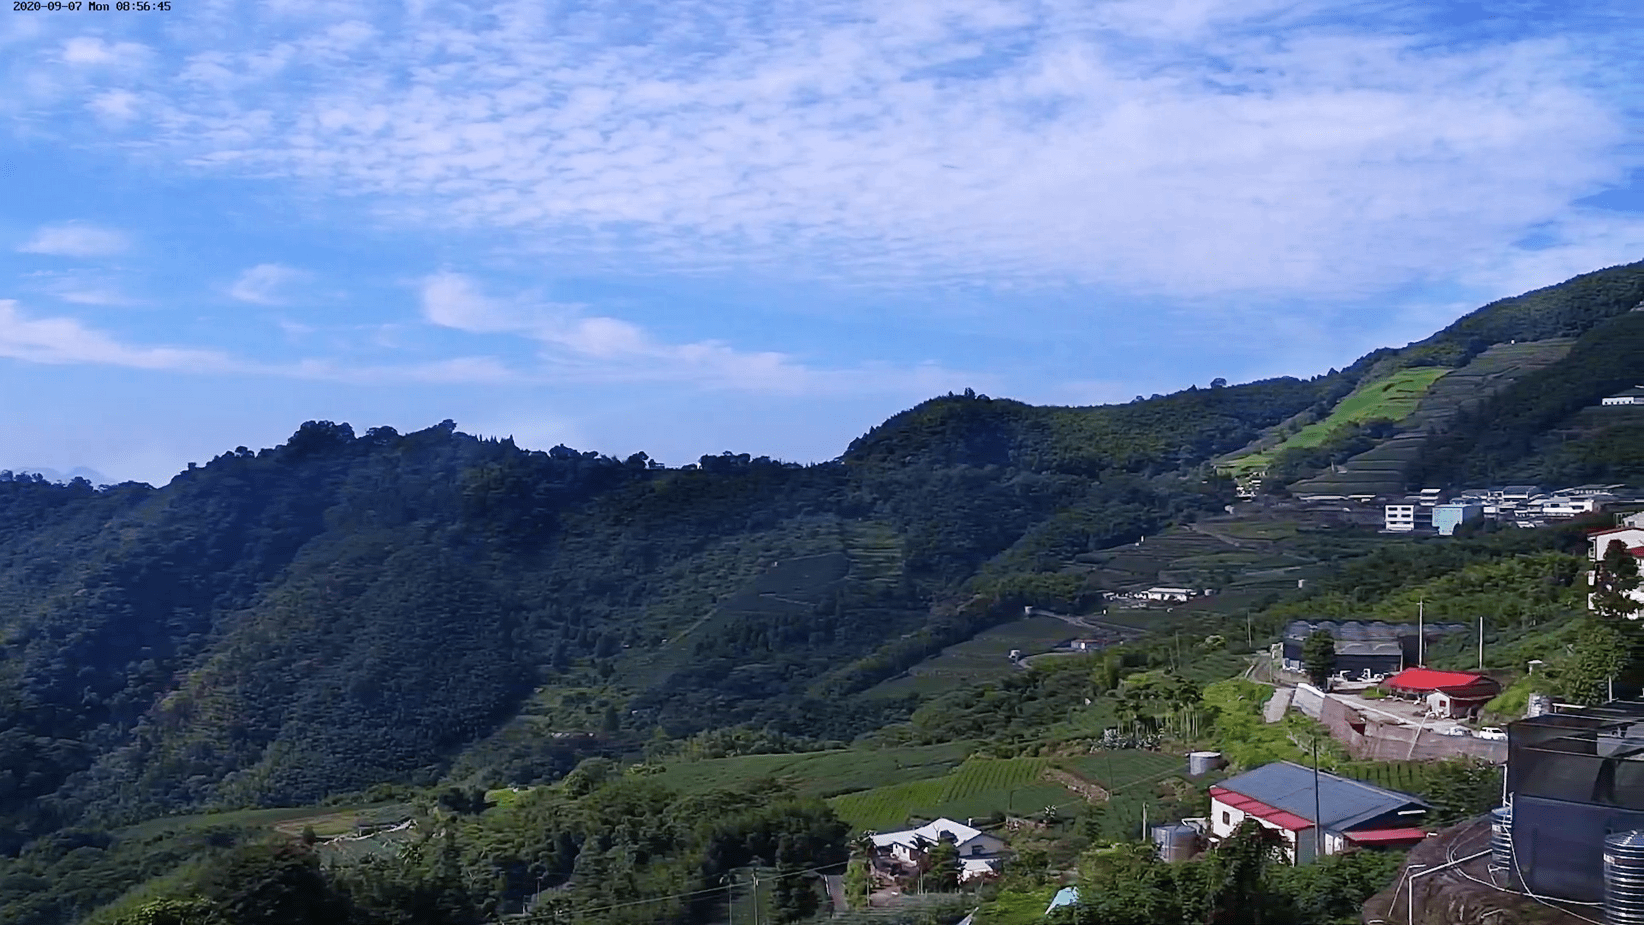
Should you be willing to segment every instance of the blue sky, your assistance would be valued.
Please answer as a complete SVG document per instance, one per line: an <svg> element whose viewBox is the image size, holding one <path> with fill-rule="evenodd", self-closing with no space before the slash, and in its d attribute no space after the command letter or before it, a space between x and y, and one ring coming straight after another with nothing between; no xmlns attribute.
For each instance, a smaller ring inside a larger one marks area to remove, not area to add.
<svg viewBox="0 0 1644 925"><path fill-rule="evenodd" d="M1641 30L1632 4L1146 0L481 3L174 0L170 13L10 13L0 33L0 389L9 397L0 466L83 467L161 484L184 465L235 447L275 445L309 418L416 429L451 417L467 432L682 462L728 449L803 461L832 458L866 428L931 395L966 388L1041 403L1092 404L1227 379L1322 373L1377 347L1417 340L1480 303L1644 256L1644 152L1636 51Z"/></svg>

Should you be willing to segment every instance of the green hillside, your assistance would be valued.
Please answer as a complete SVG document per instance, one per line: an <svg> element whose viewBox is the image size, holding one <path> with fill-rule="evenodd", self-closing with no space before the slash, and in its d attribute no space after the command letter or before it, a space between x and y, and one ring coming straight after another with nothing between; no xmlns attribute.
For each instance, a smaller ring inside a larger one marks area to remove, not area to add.
<svg viewBox="0 0 1644 925"><path fill-rule="evenodd" d="M213 866L298 864L283 848L247 844L294 820L331 834L362 808L410 805L444 845L335 848L330 856L409 864L384 876L413 893L476 890L463 909L517 912L546 883L608 922L650 920L599 906L629 895L691 896L738 869L843 858L845 824L899 824L912 814L984 815L1043 807L1068 791L1045 771L1121 721L1202 727L1196 686L1246 670L1245 652L1299 615L1398 616L1417 594L1435 614L1484 615L1512 658L1564 658L1580 597L1569 534L1474 538L1436 545L1388 540L1310 512L1226 513L1234 487L1213 471L1232 454L1254 450L1298 492L1395 491L1415 482L1644 480L1644 420L1632 409L1598 409L1602 396L1638 383L1644 336L1644 265L1635 263L1482 308L1431 338L1311 380L1277 379L1091 408L1043 408L971 394L935 397L872 428L833 462L804 466L728 453L676 469L562 447L540 452L459 433L451 421L414 433L310 421L278 448L231 450L161 486L56 484L0 472L0 918L30 925L66 925L133 886L128 905L186 882L209 894ZM1047 655L1017 668L1006 652L1040 653L1084 630L1057 617L1022 618L1027 605L1132 629L1114 659ZM1105 593L1162 583L1223 590L1170 610L1104 608ZM378 896L371 885L309 871L313 895ZM669 906L678 921L701 921L723 907ZM484 793L512 786L506 804L486 809ZM1129 693L1120 681L1140 677L1161 685Z"/></svg>
<svg viewBox="0 0 1644 925"><path fill-rule="evenodd" d="M1218 467L1239 474L1265 469L1276 455L1288 449L1317 447L1349 425L1375 420L1402 421L1414 412L1431 386L1451 370L1439 367L1416 367L1397 370L1384 377L1360 385L1338 403L1324 419L1303 425L1277 443L1258 452L1234 457Z"/></svg>

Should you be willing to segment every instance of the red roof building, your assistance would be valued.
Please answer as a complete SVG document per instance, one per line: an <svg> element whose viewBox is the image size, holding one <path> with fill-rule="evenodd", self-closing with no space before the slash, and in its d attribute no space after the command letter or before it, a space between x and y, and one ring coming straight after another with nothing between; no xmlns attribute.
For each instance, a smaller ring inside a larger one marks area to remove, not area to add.
<svg viewBox="0 0 1644 925"><path fill-rule="evenodd" d="M1423 668L1409 668L1386 680L1383 685L1389 692L1407 697L1426 699L1432 714L1448 718L1471 715L1501 692L1501 685L1489 676L1474 673L1441 671Z"/></svg>
<svg viewBox="0 0 1644 925"><path fill-rule="evenodd" d="M1425 837L1425 832L1417 826L1429 807L1418 798L1288 762L1276 762L1236 775L1211 788L1210 836L1217 841L1231 836L1244 823L1251 820L1278 833L1288 860L1303 863L1313 860L1317 853L1336 854L1352 848L1408 845Z"/></svg>
<svg viewBox="0 0 1644 925"><path fill-rule="evenodd" d="M1425 694L1437 691L1455 694L1466 693L1492 688L1499 694L1500 684L1487 676L1473 673L1444 671L1422 668L1409 668L1386 680L1383 685L1389 689L1407 693Z"/></svg>

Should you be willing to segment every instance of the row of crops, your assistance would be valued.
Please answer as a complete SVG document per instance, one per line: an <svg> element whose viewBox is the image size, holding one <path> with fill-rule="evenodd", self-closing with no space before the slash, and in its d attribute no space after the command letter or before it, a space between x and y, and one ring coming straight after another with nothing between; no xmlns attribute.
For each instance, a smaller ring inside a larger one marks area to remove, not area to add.
<svg viewBox="0 0 1644 925"><path fill-rule="evenodd" d="M840 796L831 801L839 816L857 828L876 830L899 828L913 818L931 818L942 816L959 819L997 814L1035 814L1045 807L1079 801L1079 797L1057 783L1043 779L1044 772L1056 762L1049 758L972 759L944 777L910 782Z"/></svg>
<svg viewBox="0 0 1644 925"><path fill-rule="evenodd" d="M827 796L940 776L960 766L973 746L966 741L929 746L749 756L671 763L655 780L675 789L691 792L733 787L767 778L791 781L802 795Z"/></svg>

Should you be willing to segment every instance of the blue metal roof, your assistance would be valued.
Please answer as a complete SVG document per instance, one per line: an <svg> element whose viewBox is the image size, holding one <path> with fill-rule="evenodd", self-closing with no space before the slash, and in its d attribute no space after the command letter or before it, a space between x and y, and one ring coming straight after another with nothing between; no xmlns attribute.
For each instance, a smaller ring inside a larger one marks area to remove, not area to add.
<svg viewBox="0 0 1644 925"><path fill-rule="evenodd" d="M1318 775L1318 804L1324 830L1345 831L1370 820L1405 809L1427 808L1427 804L1412 795L1389 790L1320 771ZM1315 823L1314 770L1291 762L1282 761L1268 764L1223 781L1219 786Z"/></svg>

